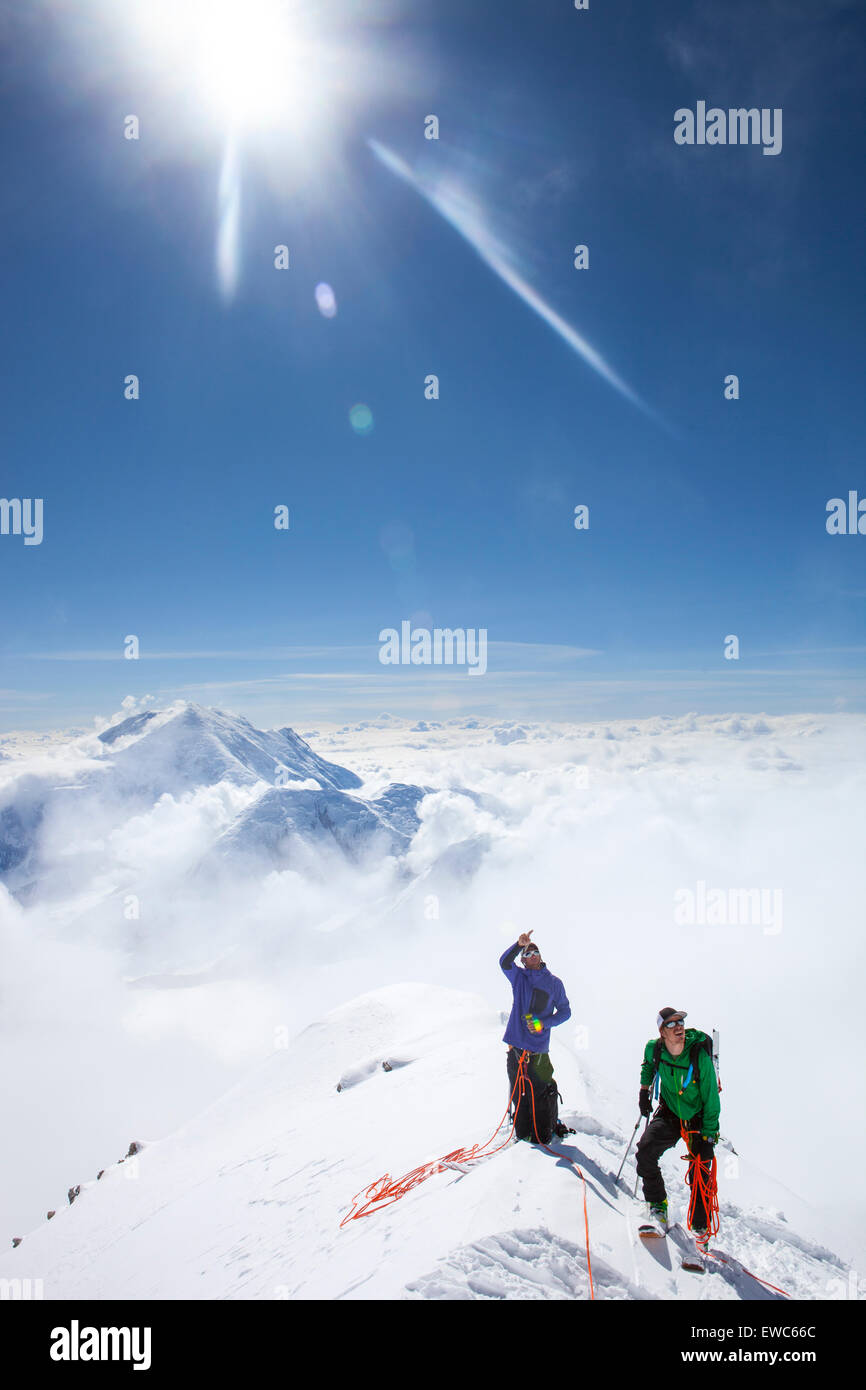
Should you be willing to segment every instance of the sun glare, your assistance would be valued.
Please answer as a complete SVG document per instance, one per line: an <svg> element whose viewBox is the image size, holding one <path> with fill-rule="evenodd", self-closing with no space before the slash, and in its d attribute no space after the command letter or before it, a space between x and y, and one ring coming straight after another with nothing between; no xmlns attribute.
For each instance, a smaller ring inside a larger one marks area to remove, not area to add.
<svg viewBox="0 0 866 1390"><path fill-rule="evenodd" d="M151 160L141 162L148 174L161 159L213 160L215 145L221 148L216 205L215 269L218 286L227 301L233 299L240 282L243 254L245 180L266 181L274 196L284 198L288 189L301 190L308 204L333 199L343 185L348 151L371 98L414 90L414 64L402 51L397 62L388 45L388 27L376 6L333 7L320 0L76 0L69 0L79 82L87 89L104 82L122 104L118 109L140 115ZM335 305L319 303L323 317L333 316Z"/></svg>
<svg viewBox="0 0 866 1390"><path fill-rule="evenodd" d="M293 50L284 7L271 0L222 0L206 7L206 19L200 30L197 58L198 76L203 96L216 113L224 111L232 123L241 126L272 124L291 109L295 118L303 107L303 96L310 83L300 68L298 49Z"/></svg>
<svg viewBox="0 0 866 1390"><path fill-rule="evenodd" d="M164 73L191 85L214 121L237 130L265 129L286 121L295 129L309 119L319 103L319 81L325 61L324 52L288 0L150 0L131 9L139 50Z"/></svg>
<svg viewBox="0 0 866 1390"><path fill-rule="evenodd" d="M300 167L314 164L335 126L338 104L346 99L345 68L333 36L329 39L313 11L294 0L129 0L129 10L124 10L126 39L132 42L137 63L153 77L155 93L182 93L199 129L215 127L224 142L216 212L215 274L224 300L232 301L239 283L242 256L241 215L244 154L261 137L275 131L284 136L283 159ZM185 137L178 127L173 134L178 143Z"/></svg>

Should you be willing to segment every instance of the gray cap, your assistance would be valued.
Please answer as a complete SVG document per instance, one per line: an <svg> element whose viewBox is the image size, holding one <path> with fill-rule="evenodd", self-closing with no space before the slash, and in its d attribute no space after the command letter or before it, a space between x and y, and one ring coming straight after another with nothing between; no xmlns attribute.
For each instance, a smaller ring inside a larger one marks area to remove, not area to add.
<svg viewBox="0 0 866 1390"><path fill-rule="evenodd" d="M660 1009L657 1019L657 1028L661 1029L664 1023L668 1022L672 1019L680 1019L684 1020L687 1016L687 1012L668 1007Z"/></svg>

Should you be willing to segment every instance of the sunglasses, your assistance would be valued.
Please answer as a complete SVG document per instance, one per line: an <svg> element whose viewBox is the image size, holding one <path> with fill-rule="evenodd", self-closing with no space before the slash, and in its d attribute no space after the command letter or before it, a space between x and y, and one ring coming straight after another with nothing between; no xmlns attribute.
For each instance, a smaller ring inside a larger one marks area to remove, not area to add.
<svg viewBox="0 0 866 1390"><path fill-rule="evenodd" d="M534 946L531 946L524 949L522 953L522 958L526 958L533 955L540 956L540 952L538 948Z"/></svg>
<svg viewBox="0 0 866 1390"><path fill-rule="evenodd" d="M667 1021L661 1026L666 1029L673 1029L682 1026L684 1026L683 1019L678 1019Z"/></svg>

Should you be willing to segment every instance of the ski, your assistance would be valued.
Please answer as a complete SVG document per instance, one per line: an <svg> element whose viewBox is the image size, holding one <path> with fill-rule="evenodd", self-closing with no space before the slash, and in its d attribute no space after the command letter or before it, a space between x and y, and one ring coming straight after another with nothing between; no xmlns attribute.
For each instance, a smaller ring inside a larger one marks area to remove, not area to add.
<svg viewBox="0 0 866 1390"><path fill-rule="evenodd" d="M681 1257L681 1267L684 1271L701 1275L707 1272L707 1261L711 1256L710 1252L705 1256L692 1247L692 1239L689 1233L677 1221L668 1228L672 1233L677 1232L676 1243L681 1249L684 1242L690 1247Z"/></svg>
<svg viewBox="0 0 866 1390"><path fill-rule="evenodd" d="M651 1222L645 1222L638 1225L638 1234L641 1239L661 1238L665 1238L666 1232L659 1224Z"/></svg>

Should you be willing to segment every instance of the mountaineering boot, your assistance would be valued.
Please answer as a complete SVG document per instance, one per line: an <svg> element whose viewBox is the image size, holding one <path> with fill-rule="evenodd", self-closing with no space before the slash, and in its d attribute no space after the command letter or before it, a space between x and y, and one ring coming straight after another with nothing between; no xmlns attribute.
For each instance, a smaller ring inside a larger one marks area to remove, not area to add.
<svg viewBox="0 0 866 1390"><path fill-rule="evenodd" d="M642 1238L655 1237L664 1237L667 1231L668 1220L667 1215L667 1199L660 1202L647 1204L647 1219L638 1226L638 1233Z"/></svg>
<svg viewBox="0 0 866 1390"><path fill-rule="evenodd" d="M657 1223L664 1232L667 1228L668 1222L668 1206L667 1199L663 1199L661 1202L651 1203L648 1204L648 1212L649 1218Z"/></svg>

